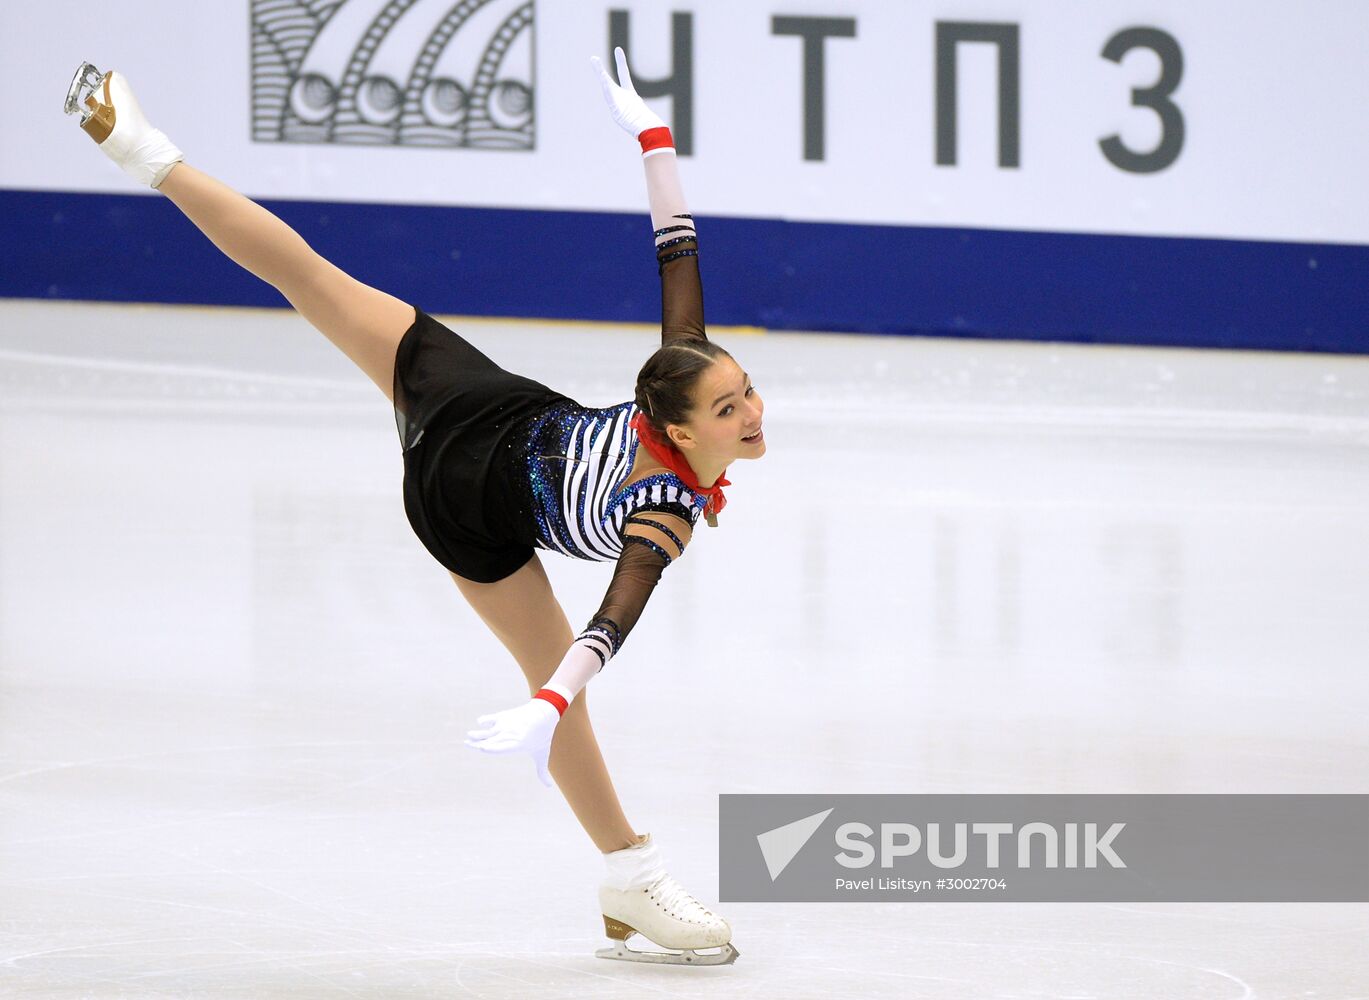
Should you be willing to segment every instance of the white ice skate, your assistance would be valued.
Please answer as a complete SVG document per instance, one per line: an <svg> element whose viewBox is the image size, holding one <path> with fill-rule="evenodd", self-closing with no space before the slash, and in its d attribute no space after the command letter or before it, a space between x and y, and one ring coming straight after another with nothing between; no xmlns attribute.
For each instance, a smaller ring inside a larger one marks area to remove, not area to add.
<svg viewBox="0 0 1369 1000"><path fill-rule="evenodd" d="M81 114L81 127L119 167L140 183L157 189L176 163L183 161L183 153L159 130L151 127L124 77L111 71L103 74L90 63L83 63L76 73L69 88L64 107L66 114Z"/></svg>
<svg viewBox="0 0 1369 1000"><path fill-rule="evenodd" d="M613 946L597 950L596 957L650 963L688 965L723 965L733 963L740 953L731 943L731 928L726 920L704 907L663 870L656 846L648 834L642 844L605 855L610 872L598 891L606 932ZM626 941L636 933L668 951L639 951L628 947Z"/></svg>

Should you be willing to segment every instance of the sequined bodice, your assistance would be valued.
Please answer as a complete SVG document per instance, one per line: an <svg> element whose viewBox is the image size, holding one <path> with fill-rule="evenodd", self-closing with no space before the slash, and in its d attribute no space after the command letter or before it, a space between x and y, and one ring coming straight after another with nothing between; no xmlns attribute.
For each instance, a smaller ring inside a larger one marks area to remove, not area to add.
<svg viewBox="0 0 1369 1000"><path fill-rule="evenodd" d="M652 510L681 516L693 526L702 512L707 498L695 494L672 472L650 475L627 485L638 449L638 437L628 423L638 410L632 401L604 409L586 408L568 400L554 404L531 421L525 436L527 446L522 465L527 475L527 508L535 530L534 545L575 557L599 561L616 560L622 551L624 526L632 514Z"/></svg>

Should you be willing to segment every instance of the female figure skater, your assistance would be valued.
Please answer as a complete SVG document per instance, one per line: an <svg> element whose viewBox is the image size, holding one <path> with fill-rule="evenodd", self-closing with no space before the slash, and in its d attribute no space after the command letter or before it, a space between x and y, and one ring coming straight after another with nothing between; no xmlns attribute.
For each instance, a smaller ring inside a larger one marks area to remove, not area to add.
<svg viewBox="0 0 1369 1000"><path fill-rule="evenodd" d="M724 470L733 460L763 455L762 401L732 356L705 337L695 229L683 199L670 132L634 91L622 49L615 51L620 86L592 59L614 121L641 142L663 294L662 344L639 371L634 401L592 410L535 381L508 372L421 310L355 280L311 250L299 235L265 209L191 166L165 134L149 125L123 75L81 66L67 95L66 112L81 114L81 126L126 173L164 194L230 258L270 284L364 371L393 402L403 451L405 510L414 531L521 667L534 697L520 706L480 717L466 744L487 753L528 752L544 784L553 778L608 865L599 898L611 946L595 953L603 957L677 964L728 964L736 959L729 923L697 902L666 871L650 833L639 837L625 818L594 736L581 690L621 647L666 566L684 552L701 513L712 524L723 503ZM534 550L617 563L602 606L577 637L572 630ZM636 932L673 952L632 951L624 942Z"/></svg>

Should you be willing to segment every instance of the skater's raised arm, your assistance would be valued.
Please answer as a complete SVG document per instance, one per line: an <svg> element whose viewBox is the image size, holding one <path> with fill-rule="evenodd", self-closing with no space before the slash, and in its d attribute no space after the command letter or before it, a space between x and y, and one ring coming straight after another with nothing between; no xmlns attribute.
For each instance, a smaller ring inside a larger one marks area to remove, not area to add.
<svg viewBox="0 0 1369 1000"><path fill-rule="evenodd" d="M614 49L620 84L614 82L596 56L592 59L606 100L615 121L641 144L660 277L662 281L662 344L679 339L706 339L701 282L698 266L696 229L684 197L679 175L676 152L669 129L635 92L622 48Z"/></svg>
<svg viewBox="0 0 1369 1000"><path fill-rule="evenodd" d="M668 193L681 191L673 146L661 155L648 157L645 162L649 193L653 194L653 225L655 229L657 259L662 288L662 344L679 339L706 339L697 239L692 217L685 209L682 192L675 198ZM660 199L680 209L659 219L655 206L657 189L667 192Z"/></svg>

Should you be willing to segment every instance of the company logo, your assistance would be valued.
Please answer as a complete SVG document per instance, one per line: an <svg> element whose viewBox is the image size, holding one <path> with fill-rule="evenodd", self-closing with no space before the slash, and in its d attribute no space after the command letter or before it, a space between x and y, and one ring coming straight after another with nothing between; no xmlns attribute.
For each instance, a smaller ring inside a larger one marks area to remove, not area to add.
<svg viewBox="0 0 1369 1000"><path fill-rule="evenodd" d="M1063 846L1063 867L1097 868L1100 859L1116 869L1127 867L1111 843L1127 824L1114 822L1100 836L1098 824L1064 823L1062 828L1038 821L1018 827L1011 823L951 823L953 848L948 852L943 849L943 832L939 823L928 823L925 831L913 824L889 821L878 825L879 851L868 841L876 835L876 829L861 822L847 822L835 829L835 844L843 850L832 858L845 868L865 868L878 858L881 869L893 868L898 858L916 856L925 846L927 861L939 868L960 868L968 860L993 870L1001 866L1001 841L1016 842L1016 867L1033 867L1033 841L1037 844L1036 858L1048 868L1060 867ZM756 835L772 884L778 878L835 809L831 808ZM981 838L982 856L970 857L971 836Z"/></svg>
<svg viewBox="0 0 1369 1000"><path fill-rule="evenodd" d="M827 818L834 810L830 808L824 811L759 834L757 839L772 882L774 882Z"/></svg>
<svg viewBox="0 0 1369 1000"><path fill-rule="evenodd" d="M1113 794L745 794L719 795L719 902L776 902L905 901L930 899L1029 902L1208 902L1369 901L1369 866L1364 865L1364 845L1369 838L1369 795Z"/></svg>
<svg viewBox="0 0 1369 1000"><path fill-rule="evenodd" d="M319 143L525 150L534 148L534 2L523 0L252 0L252 136L258 142Z"/></svg>
<svg viewBox="0 0 1369 1000"><path fill-rule="evenodd" d="M943 825L932 821L923 827L903 822L883 822L878 827L879 852L869 842L877 830L865 823L849 821L836 829L836 843L844 850L833 859L846 868L867 868L878 856L880 868L893 868L898 858L913 857L925 849L926 860L939 869L953 869L970 864L993 870L1011 862L1003 860L1016 844L1015 868L1028 870L1038 862L1048 869L1062 866L1068 868L1097 868L1101 859L1114 868L1128 867L1111 843L1127 825L1121 821L1110 824L1100 835L1100 824L1030 822L1020 826L1010 823L950 823L952 848L946 851ZM1002 846L1006 837L1008 848Z"/></svg>

